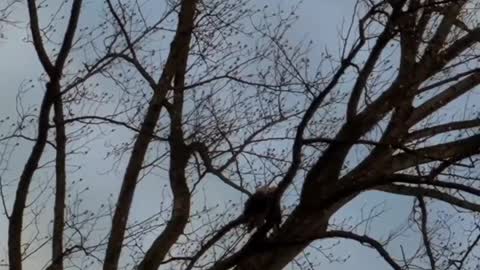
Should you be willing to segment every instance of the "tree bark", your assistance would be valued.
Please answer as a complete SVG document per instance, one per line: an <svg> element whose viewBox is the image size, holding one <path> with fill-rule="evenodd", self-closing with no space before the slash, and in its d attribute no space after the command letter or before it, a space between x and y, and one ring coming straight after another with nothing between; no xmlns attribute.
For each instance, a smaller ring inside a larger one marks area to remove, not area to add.
<svg viewBox="0 0 480 270"><path fill-rule="evenodd" d="M52 83L46 83L46 92L44 96L40 110L38 125L38 133L36 142L22 172L16 192L12 211L9 223L8 250L9 262L10 270L22 270L22 240L23 218L27 197L34 172L37 170L39 162L44 150L47 140L49 125L49 115L52 104L52 94L55 90L54 87L58 87L58 85L52 85Z"/></svg>
<svg viewBox="0 0 480 270"><path fill-rule="evenodd" d="M37 138L31 153L20 177L19 183L17 188L9 225L8 252L10 270L22 270L22 242L23 216L25 209L29 189L34 173L37 169L48 138L49 122L49 116L51 108L56 99L60 99L61 92L60 83L65 63L71 50L81 10L82 0L75 0L72 5L70 18L59 53L54 64L50 61L42 40L35 0L28 0L28 6L30 25L34 46L39 59L50 80L46 85L46 91L41 104L38 122ZM57 175L57 181L65 181L64 166L62 163L60 154L60 162L58 165L63 166L63 173L61 168L58 168ZM52 247L57 253L59 248L59 236L56 235ZM59 140L64 140L60 136ZM63 164L65 158L63 154ZM63 224L61 228L63 232Z"/></svg>
<svg viewBox="0 0 480 270"><path fill-rule="evenodd" d="M139 134L135 142L124 177L120 193L117 202L115 212L112 223L113 224L108 243L103 269L106 270L117 270L122 247L127 221L135 190L138 176L142 167L143 161L157 123L167 91L170 90L173 77L177 74L178 65L182 66L182 62L186 61L189 51L189 47L193 28L196 0L184 0L181 4L177 29L175 36L171 44L171 48L163 72L148 108ZM183 220L176 220L175 212L186 206L177 204L174 208L174 215L169 228L176 228L177 222L183 223ZM174 238L170 238L169 233L160 235L167 237L169 243ZM174 181L176 185L183 185ZM189 211L189 206L185 210ZM154 257L148 257L150 260ZM181 226L179 228L183 230Z"/></svg>
<svg viewBox="0 0 480 270"><path fill-rule="evenodd" d="M56 129L56 158L55 169L56 173L55 190L54 215L52 245L52 259L51 270L63 270L63 235L65 224L65 214L66 182L66 135L62 97L59 95L55 98L54 105L54 113L55 111L54 121Z"/></svg>

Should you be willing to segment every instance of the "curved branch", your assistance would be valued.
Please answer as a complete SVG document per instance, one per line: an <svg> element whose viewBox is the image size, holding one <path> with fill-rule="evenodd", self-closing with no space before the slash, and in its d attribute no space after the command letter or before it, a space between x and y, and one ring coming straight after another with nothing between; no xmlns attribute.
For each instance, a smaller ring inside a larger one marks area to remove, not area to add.
<svg viewBox="0 0 480 270"><path fill-rule="evenodd" d="M427 220L428 214L425 202L422 196L418 196L417 198L419 203L419 206L421 210L421 231L423 242L424 243L428 259L430 264L431 270L435 270L436 269L435 260L432 250L427 230Z"/></svg>
<svg viewBox="0 0 480 270"><path fill-rule="evenodd" d="M239 217L233 220L220 229L218 232L203 245L202 245L200 249L192 258L186 269L187 270L191 270L194 266L198 259L211 247L218 241L228 232L235 227L243 223L244 219L243 215Z"/></svg>
<svg viewBox="0 0 480 270"><path fill-rule="evenodd" d="M352 232L343 231L339 231L335 230L336 231L328 231L322 234L318 239L327 238L339 238L350 239L358 242L362 244L367 244L373 248L377 250L377 251L382 257L393 269L398 270L402 270L402 267L397 263L395 261L389 254L380 242L366 235L359 235Z"/></svg>
<svg viewBox="0 0 480 270"><path fill-rule="evenodd" d="M157 86L155 81L152 77L141 64L138 59L137 55L135 51L134 44L131 39L126 29L125 30L125 25L120 18L116 12L110 0L106 0L107 4L110 12L111 12L125 39L128 49L133 57L129 57L123 54L118 54L118 56L124 59L134 65L137 70L144 78L149 84L152 89L153 89Z"/></svg>
<svg viewBox="0 0 480 270"><path fill-rule="evenodd" d="M36 2L35 0L27 0L28 6L30 24L30 28L32 36L34 46L38 57L43 67L49 76L54 75L55 69L45 49L42 38L40 30L39 21Z"/></svg>
<svg viewBox="0 0 480 270"><path fill-rule="evenodd" d="M77 27L79 19L81 9L82 1L84 0L75 0L72 5L71 12L69 20L62 44L59 53L55 62L55 71L57 76L61 76L62 71L67 58L72 48L73 41Z"/></svg>
<svg viewBox="0 0 480 270"><path fill-rule="evenodd" d="M64 122L60 122L60 124L64 123L65 124L75 122L77 121L82 123L86 121L83 120L98 120L103 122L99 122L97 123L102 125L104 121L106 123L110 124L122 126L126 128L135 132L140 133L140 129L136 128L137 127L132 126L125 122L116 120L109 118L111 116L99 116L92 115L88 116L82 116L66 119L65 118ZM168 141L168 139L163 137L158 136L152 133L152 137L160 141ZM96 123L92 123L90 124L94 124Z"/></svg>
<svg viewBox="0 0 480 270"><path fill-rule="evenodd" d="M250 196L252 195L252 193L243 187L235 183L222 174L222 170L214 168L211 160L208 154L208 148L203 144L199 142L195 142L190 145L191 150L195 151L199 154L203 161L207 171L218 177L220 180L229 186L241 192Z"/></svg>
<svg viewBox="0 0 480 270"><path fill-rule="evenodd" d="M392 184L388 185L379 186L373 189L380 191L400 195L411 196L415 197L420 196L430 197L461 208L473 211L480 212L480 204L473 203L465 200L464 199L460 199L454 196L440 191L429 188L400 185Z"/></svg>
<svg viewBox="0 0 480 270"><path fill-rule="evenodd" d="M398 8L396 12L392 13L383 31L377 39L363 67L359 73L356 82L352 89L350 97L348 101L346 117L347 115L347 122L351 122L357 114L357 107L363 90L367 81L383 51L389 42L395 35L391 28L395 19L398 15ZM359 32L359 42L357 46L362 46L366 43L365 32L365 25L367 21L375 11L375 7L372 7L368 13L362 18L360 20L358 24Z"/></svg>

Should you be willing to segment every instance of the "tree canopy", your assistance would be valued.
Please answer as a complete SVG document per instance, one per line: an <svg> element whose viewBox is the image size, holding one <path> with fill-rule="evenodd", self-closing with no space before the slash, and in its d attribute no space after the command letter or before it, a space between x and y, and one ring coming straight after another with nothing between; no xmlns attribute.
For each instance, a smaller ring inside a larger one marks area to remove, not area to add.
<svg viewBox="0 0 480 270"><path fill-rule="evenodd" d="M303 30L295 25L302 17L300 1L267 3L251 0L183 0L151 1L145 0L65 1L11 0L0 3L0 33L7 43L28 44L34 76L26 73L20 85L1 85L6 97L15 97L15 113L0 119L0 195L5 227L1 235L5 252L1 265L11 270L34 269L139 269L271 270L282 269L332 269L330 265L350 260L349 252L356 242L391 269L477 269L480 252L480 192L478 162L480 147L478 98L480 28L478 22L480 0L356 0L340 25L325 25L311 34L323 39L322 30L339 29L337 48L321 48L307 39L291 38ZM242 214L244 203L261 185L273 187L282 207L282 223L277 231L264 225L248 232ZM9 34L27 30L24 36Z"/></svg>

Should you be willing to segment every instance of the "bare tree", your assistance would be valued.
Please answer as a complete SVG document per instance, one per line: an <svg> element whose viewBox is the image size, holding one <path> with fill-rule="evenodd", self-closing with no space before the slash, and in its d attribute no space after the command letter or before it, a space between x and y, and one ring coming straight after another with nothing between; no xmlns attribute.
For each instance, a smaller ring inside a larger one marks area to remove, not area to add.
<svg viewBox="0 0 480 270"><path fill-rule="evenodd" d="M60 270L68 268L113 270L120 269L284 269L288 264L299 269L314 269L321 258L312 257L310 250L330 261L344 261L343 254L328 254L324 251L338 244L353 241L375 250L392 269L473 269L479 255L477 245L480 240L477 157L480 151L479 122L475 100L480 78L477 55L480 29L476 23L480 2L476 0L358 0L351 21L343 27L340 52L313 53L310 41L295 42L287 38L298 17L297 6L260 6L249 0L111 1L89 3L80 0L58 1L54 7L28 0L29 37L43 70L37 81L46 88L39 109L18 104L17 119L2 135L0 187L3 208L8 221L8 268L22 270L36 253L45 264L44 269ZM385 209L375 207L353 219L337 219L340 212L351 204L380 191L386 199L407 198L412 208L401 227L380 234L382 226L371 224L385 215ZM275 197L283 206L283 222L278 230L271 230L268 221L251 233L244 227L243 201L262 185L276 186ZM104 161L112 165L106 174L117 180L107 185L112 194L99 205L89 201L85 207L86 190L100 188L103 175L97 174L84 186L74 179L78 173L93 174L78 164L89 157L89 152L104 153ZM5 181L13 151L20 145L34 143L20 177ZM401 238L418 239L419 246L405 246ZM37 88L27 84L19 88L18 101L22 100L26 88ZM144 190L148 182L164 185L156 190ZM136 208L147 200L149 210ZM48 259L40 254L49 246ZM42 220L44 215L51 215L51 223ZM219 196L215 189L232 195ZM87 13L97 11L97 20ZM8 197L8 190L16 190Z"/></svg>

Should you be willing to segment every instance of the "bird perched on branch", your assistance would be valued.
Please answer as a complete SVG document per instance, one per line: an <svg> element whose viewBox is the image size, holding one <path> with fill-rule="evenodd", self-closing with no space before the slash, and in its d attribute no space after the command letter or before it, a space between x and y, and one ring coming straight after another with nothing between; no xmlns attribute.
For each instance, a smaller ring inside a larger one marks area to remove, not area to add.
<svg viewBox="0 0 480 270"><path fill-rule="evenodd" d="M281 223L281 209L280 200L276 193L276 187L262 186L256 190L254 194L245 202L243 215L248 232L252 231L255 228L259 228L265 225L268 232L271 228L277 231Z"/></svg>

